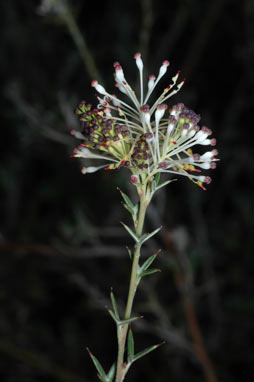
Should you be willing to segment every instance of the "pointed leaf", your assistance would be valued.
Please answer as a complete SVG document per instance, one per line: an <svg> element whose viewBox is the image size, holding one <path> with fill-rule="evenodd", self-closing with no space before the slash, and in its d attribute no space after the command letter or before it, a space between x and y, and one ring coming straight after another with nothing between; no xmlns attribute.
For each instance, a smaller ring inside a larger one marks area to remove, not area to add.
<svg viewBox="0 0 254 382"><path fill-rule="evenodd" d="M126 248L128 252L128 254L130 258L131 261L133 256L131 250L127 247Z"/></svg>
<svg viewBox="0 0 254 382"><path fill-rule="evenodd" d="M156 191L170 183L175 181L178 179L172 179L174 180L169 180L164 182L159 185L157 185L156 190Z"/></svg>
<svg viewBox="0 0 254 382"><path fill-rule="evenodd" d="M97 370L99 374L100 379L106 382L107 380L107 376L102 366L98 360L91 352L88 347L87 350Z"/></svg>
<svg viewBox="0 0 254 382"><path fill-rule="evenodd" d="M153 262L157 256L157 254L153 254L155 255L150 256L143 264L141 267L142 272L143 270L147 270L149 267Z"/></svg>
<svg viewBox="0 0 254 382"><path fill-rule="evenodd" d="M140 272L141 271L147 270L156 258L160 251L160 249L158 252L148 258L143 264L140 268Z"/></svg>
<svg viewBox="0 0 254 382"><path fill-rule="evenodd" d="M161 230L162 226L156 229L152 232L147 234L142 235L140 239L140 243L142 244L153 236Z"/></svg>
<svg viewBox="0 0 254 382"><path fill-rule="evenodd" d="M155 180L154 178L156 185L158 185L160 179L160 175L162 174L158 173L155 175Z"/></svg>
<svg viewBox="0 0 254 382"><path fill-rule="evenodd" d="M134 210L135 206L132 202L129 197L118 188L119 192L120 190L121 195L123 198L126 204L129 208L130 210Z"/></svg>
<svg viewBox="0 0 254 382"><path fill-rule="evenodd" d="M115 363L113 363L107 375L107 382L113 382L113 381L115 374Z"/></svg>
<svg viewBox="0 0 254 382"><path fill-rule="evenodd" d="M157 185L155 179L152 183L151 191L151 195L153 195L155 193Z"/></svg>
<svg viewBox="0 0 254 382"><path fill-rule="evenodd" d="M123 226L133 238L136 242L137 244L139 241L139 239L135 234L127 225L122 222L120 222Z"/></svg>
<svg viewBox="0 0 254 382"><path fill-rule="evenodd" d="M134 355L134 341L133 334L131 328L129 328L128 339L128 359L131 360L132 360L132 359Z"/></svg>
<svg viewBox="0 0 254 382"><path fill-rule="evenodd" d="M133 362L144 356L152 351L156 349L160 346L166 342L162 342L161 344L154 345L140 352L133 356L133 361L131 362Z"/></svg>
<svg viewBox="0 0 254 382"><path fill-rule="evenodd" d="M161 272L161 270L159 269L150 269L146 270L143 272L139 274L139 277L140 279L145 276L150 275L154 273Z"/></svg>
<svg viewBox="0 0 254 382"><path fill-rule="evenodd" d="M136 219L137 221L138 206L139 205L135 205L133 209L132 218L135 226Z"/></svg>
<svg viewBox="0 0 254 382"><path fill-rule="evenodd" d="M129 208L128 205L127 205L124 203L122 203L126 210L132 215L133 213L132 209Z"/></svg>
<svg viewBox="0 0 254 382"><path fill-rule="evenodd" d="M134 317L124 320L119 321L118 324L119 325L124 325L129 324L139 319L143 318L143 316L138 316L140 317Z"/></svg>
<svg viewBox="0 0 254 382"><path fill-rule="evenodd" d="M119 323L119 319L117 318L115 314L111 309L107 309L108 312L116 323L118 324Z"/></svg>
<svg viewBox="0 0 254 382"><path fill-rule="evenodd" d="M115 315L115 316L117 319L118 320L120 319L118 311L116 302L113 292L112 288L110 294L110 295L113 308Z"/></svg>

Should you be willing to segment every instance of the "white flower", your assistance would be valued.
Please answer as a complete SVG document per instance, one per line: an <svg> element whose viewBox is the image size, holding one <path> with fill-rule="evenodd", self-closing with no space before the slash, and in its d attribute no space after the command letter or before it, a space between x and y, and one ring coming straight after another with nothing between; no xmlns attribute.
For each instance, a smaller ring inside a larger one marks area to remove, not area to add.
<svg viewBox="0 0 254 382"><path fill-rule="evenodd" d="M211 180L210 176L196 174L204 170L216 167L218 151L214 149L201 154L193 154L192 148L197 145L204 146L216 144L216 139L210 138L211 130L204 126L200 128L198 124L201 117L181 103L176 104L167 111L168 106L165 102L180 90L186 80L177 83L180 71L172 78L171 82L153 104L149 103L152 94L159 81L166 73L169 65L169 61L163 61L157 77L150 75L148 80L146 92L143 82L143 64L140 53L136 53L134 57L139 72L140 94L137 96L127 81L122 68L118 61L114 63L115 74L114 72L115 85L119 90L130 101L124 101L114 94L110 93L94 79L91 84L99 94L97 98L99 102L96 110L83 101L76 110L83 127L82 132L71 131L74 136L85 141L74 152L73 156L78 157L102 160L107 163L96 167L89 167L82 171L83 173L92 172L99 168L113 169L123 166L128 167L132 174L130 181L134 184L146 183L152 180L158 172L184 175L204 189L203 183L209 184Z"/></svg>

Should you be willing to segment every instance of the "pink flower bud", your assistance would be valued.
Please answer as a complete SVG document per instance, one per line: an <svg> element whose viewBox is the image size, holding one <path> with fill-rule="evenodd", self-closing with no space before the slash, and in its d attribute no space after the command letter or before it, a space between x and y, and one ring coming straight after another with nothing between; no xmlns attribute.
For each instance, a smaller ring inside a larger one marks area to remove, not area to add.
<svg viewBox="0 0 254 382"><path fill-rule="evenodd" d="M130 177L130 181L133 185L134 184L138 183L138 176L137 175L133 175Z"/></svg>

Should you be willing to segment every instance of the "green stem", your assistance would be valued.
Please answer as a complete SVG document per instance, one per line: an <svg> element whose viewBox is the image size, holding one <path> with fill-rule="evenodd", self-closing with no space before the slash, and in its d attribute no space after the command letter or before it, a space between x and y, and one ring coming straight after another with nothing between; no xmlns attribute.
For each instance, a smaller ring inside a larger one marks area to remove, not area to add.
<svg viewBox="0 0 254 382"><path fill-rule="evenodd" d="M131 315L133 303L136 292L137 286L137 274L139 262L140 252L140 247L141 246L137 245L134 253L133 258L132 268L128 296L125 314L124 319L130 319ZM125 344L129 325L127 324L119 328L118 335L118 351L117 368L117 372L115 382L123 382L126 372L126 365L124 362ZM140 191L139 195L140 197L140 203L138 220L137 225L135 230L138 237L141 237L143 229L146 210L150 201L149 195L145 192L144 186Z"/></svg>

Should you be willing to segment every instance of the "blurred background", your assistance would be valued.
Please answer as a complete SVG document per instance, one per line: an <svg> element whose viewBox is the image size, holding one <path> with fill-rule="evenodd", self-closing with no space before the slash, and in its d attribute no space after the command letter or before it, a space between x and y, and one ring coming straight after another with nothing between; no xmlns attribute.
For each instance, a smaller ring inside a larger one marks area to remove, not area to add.
<svg viewBox="0 0 254 382"><path fill-rule="evenodd" d="M112 62L119 60L130 83L137 81L137 73L133 53L140 51L145 62L146 74L157 74L162 61L167 58L171 63L167 76L161 82L161 90L179 69L187 81L181 92L171 100L171 105L181 101L201 115L203 123L213 130L221 160L211 174L213 181L204 192L183 177L158 193L148 212L145 230L150 231L163 224L163 231L143 249L144 258L161 249L156 265L163 272L145 278L137 295L134 311L146 317L133 325L137 351L166 339L166 344L133 365L125 381L224 382L253 381L253 324L254 316L253 285L253 168L253 144L251 140L254 78L254 2L230 0L184 0L169 1L155 0L90 2L81 0L59 1L10 0L1 4L1 64L2 84L0 188L0 253L0 380L6 382L54 381L87 382L96 380L96 373L86 350L87 345L108 370L115 359L117 350L114 325L105 308L110 305L109 292L112 286L122 312L124 307L131 264L125 247L134 245L118 221L132 222L122 206L118 186L125 192L134 195L125 170L84 175L79 172L83 163L69 157L77 143L68 131L80 125L72 112L82 99L97 104L90 81L96 77L113 93Z"/></svg>

